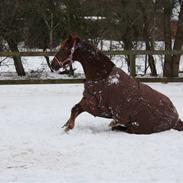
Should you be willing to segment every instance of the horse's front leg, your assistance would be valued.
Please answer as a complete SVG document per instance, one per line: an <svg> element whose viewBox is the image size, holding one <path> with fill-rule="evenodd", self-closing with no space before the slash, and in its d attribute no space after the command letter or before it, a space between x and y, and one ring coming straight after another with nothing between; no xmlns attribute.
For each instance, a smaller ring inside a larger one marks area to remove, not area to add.
<svg viewBox="0 0 183 183"><path fill-rule="evenodd" d="M82 107L81 102L80 102L74 106L71 111L71 114L69 120L65 123L63 127L67 127L65 128L65 132L67 132L72 129L74 128L75 122L76 117L83 112L84 112L83 108Z"/></svg>

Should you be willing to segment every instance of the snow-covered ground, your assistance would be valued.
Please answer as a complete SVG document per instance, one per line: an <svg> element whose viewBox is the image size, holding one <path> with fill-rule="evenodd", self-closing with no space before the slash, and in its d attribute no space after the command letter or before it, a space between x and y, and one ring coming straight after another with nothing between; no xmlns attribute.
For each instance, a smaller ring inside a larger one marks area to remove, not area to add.
<svg viewBox="0 0 183 183"><path fill-rule="evenodd" d="M107 125L111 120L100 118L96 118L86 113L81 114L77 119L75 129L66 134L61 127L69 117L71 107L81 99L83 88L83 84L74 84L72 85L36 85L0 86L0 182L19 182L23 183L36 182L71 182L75 183L82 182L120 182L129 183L156 182L183 182L183 132L172 130L160 133L149 135L135 135L119 132L112 132ZM148 84L151 86L169 96L177 108L181 118L183 119L183 83L172 83L170 84Z"/></svg>

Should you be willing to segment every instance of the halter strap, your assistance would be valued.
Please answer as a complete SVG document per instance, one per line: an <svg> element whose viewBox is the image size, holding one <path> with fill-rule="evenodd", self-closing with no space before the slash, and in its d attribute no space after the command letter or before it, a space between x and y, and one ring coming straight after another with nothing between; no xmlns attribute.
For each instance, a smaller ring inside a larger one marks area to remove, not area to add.
<svg viewBox="0 0 183 183"><path fill-rule="evenodd" d="M63 65L56 56L54 57L59 65L60 66L62 67Z"/></svg>
<svg viewBox="0 0 183 183"><path fill-rule="evenodd" d="M71 65L73 62L73 55L75 51L76 47L75 48L76 42L76 40L75 40L71 49L71 52L69 56L67 56L69 57L65 59L62 64L63 64L68 61L70 61Z"/></svg>
<svg viewBox="0 0 183 183"><path fill-rule="evenodd" d="M58 63L61 67L63 67L65 63L69 61L69 64L72 64L73 62L73 55L75 51L76 47L75 48L76 42L76 40L75 40L71 49L71 52L69 56L68 55L68 59L67 57L63 62L60 62L58 58L55 56L55 58Z"/></svg>

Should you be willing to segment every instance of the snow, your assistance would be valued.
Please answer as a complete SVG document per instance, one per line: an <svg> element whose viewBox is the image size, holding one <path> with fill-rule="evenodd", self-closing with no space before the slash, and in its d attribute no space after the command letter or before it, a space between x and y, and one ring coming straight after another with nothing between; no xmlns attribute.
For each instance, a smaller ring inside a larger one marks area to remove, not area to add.
<svg viewBox="0 0 183 183"><path fill-rule="evenodd" d="M83 84L71 84L69 85L18 85L0 86L0 178L0 182L19 182L23 183L36 182L67 182L71 183L86 182L123 182L127 183L146 182L183 182L183 132L179 132L174 130L148 135L135 135L119 132L110 131L108 126L110 119L96 118L86 113L81 114L77 119L75 128L67 134L63 132L62 126L69 118L71 107L81 99L83 88ZM183 87L182 83L173 83L169 84L151 83L150 86L169 96L175 105L182 119L183 119Z"/></svg>
<svg viewBox="0 0 183 183"><path fill-rule="evenodd" d="M110 76L109 75L108 84L111 85L116 84L116 86L119 82L120 75L118 74Z"/></svg>

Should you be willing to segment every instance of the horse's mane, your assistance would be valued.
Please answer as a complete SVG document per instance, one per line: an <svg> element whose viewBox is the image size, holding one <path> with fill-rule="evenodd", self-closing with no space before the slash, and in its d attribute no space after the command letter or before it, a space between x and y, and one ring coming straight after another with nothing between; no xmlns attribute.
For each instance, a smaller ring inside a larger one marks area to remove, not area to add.
<svg viewBox="0 0 183 183"><path fill-rule="evenodd" d="M78 47L80 47L86 55L87 52L90 56L91 59L92 57L96 59L97 59L98 62L103 62L101 63L108 62L112 62L109 57L108 57L101 51L95 46L93 45L89 42L84 40L85 41L82 41L80 42ZM100 58L102 57L103 59Z"/></svg>
<svg viewBox="0 0 183 183"><path fill-rule="evenodd" d="M93 69L94 69L94 73L99 73L100 75L100 79L106 78L108 76L115 64L111 61L109 57L108 57L97 48L90 43L90 42L83 40L78 43L78 47L81 51L82 58L84 65L90 65L90 68Z"/></svg>

